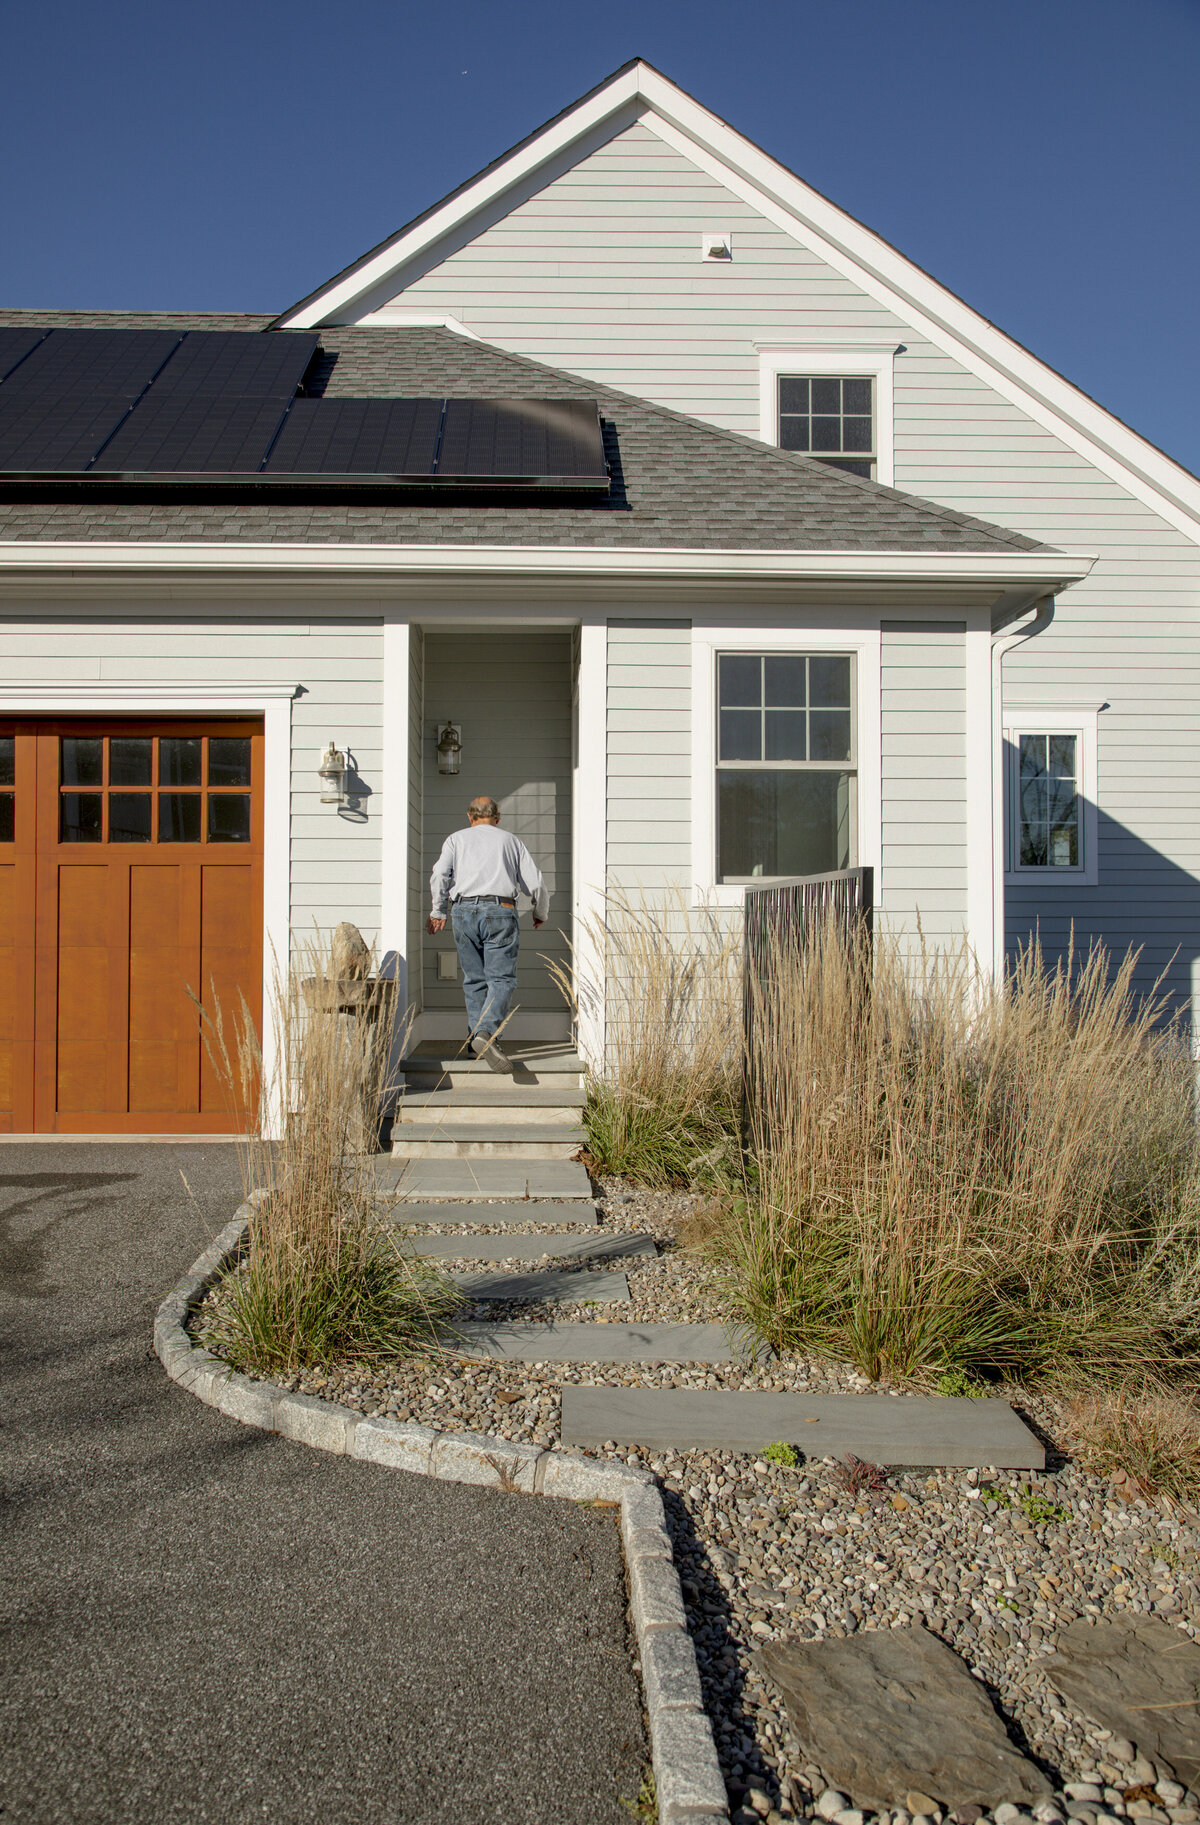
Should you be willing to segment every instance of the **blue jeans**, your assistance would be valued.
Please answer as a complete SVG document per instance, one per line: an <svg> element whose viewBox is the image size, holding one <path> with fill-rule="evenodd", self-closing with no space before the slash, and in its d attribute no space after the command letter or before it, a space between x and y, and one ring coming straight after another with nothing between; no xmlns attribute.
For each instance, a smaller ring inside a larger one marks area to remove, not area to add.
<svg viewBox="0 0 1200 1825"><path fill-rule="evenodd" d="M497 904L457 902L451 908L451 925L462 970L467 1016L471 1033L493 1033L508 1014L516 988L519 941L519 920L517 910Z"/></svg>

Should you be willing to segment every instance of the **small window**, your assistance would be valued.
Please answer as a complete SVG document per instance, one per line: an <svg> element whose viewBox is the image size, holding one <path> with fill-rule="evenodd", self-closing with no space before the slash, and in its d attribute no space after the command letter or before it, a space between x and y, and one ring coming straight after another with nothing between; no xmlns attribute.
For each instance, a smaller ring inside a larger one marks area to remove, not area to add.
<svg viewBox="0 0 1200 1825"><path fill-rule="evenodd" d="M0 735L0 843L14 843L15 837L15 737L11 735Z"/></svg>
<svg viewBox="0 0 1200 1825"><path fill-rule="evenodd" d="M1095 780L1095 724L1091 719L1072 719L1035 727L1009 726L1005 731L1008 793L1007 824L1008 874L1010 881L1034 879L1094 884L1096 877Z"/></svg>
<svg viewBox="0 0 1200 1825"><path fill-rule="evenodd" d="M726 653L717 658L717 881L724 883L824 873L850 866L854 848L855 782L851 657L832 655Z"/></svg>
<svg viewBox="0 0 1200 1825"><path fill-rule="evenodd" d="M876 479L876 459L874 382L871 376L783 375L778 376L778 442L781 449L805 453L829 465L868 479Z"/></svg>

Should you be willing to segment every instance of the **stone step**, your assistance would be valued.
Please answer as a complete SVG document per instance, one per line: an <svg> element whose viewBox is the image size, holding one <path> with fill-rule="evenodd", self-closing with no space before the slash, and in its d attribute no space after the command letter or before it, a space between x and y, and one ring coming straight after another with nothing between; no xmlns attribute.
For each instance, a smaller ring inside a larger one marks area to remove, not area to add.
<svg viewBox="0 0 1200 1825"><path fill-rule="evenodd" d="M411 1202L472 1202L489 1199L512 1201L543 1199L595 1202L589 1176L583 1165L573 1160L473 1159L452 1157L411 1161L384 1155L376 1169L376 1180L381 1196Z"/></svg>
<svg viewBox="0 0 1200 1825"><path fill-rule="evenodd" d="M716 1324L633 1324L598 1320L583 1322L510 1324L462 1323L446 1341L446 1347L454 1355L497 1360L535 1362L637 1362L709 1363L748 1358L754 1347L741 1339L732 1341L723 1326Z"/></svg>
<svg viewBox="0 0 1200 1825"><path fill-rule="evenodd" d="M398 1226L440 1226L450 1222L489 1225L520 1225L532 1222L552 1226L566 1222L597 1227L599 1220L596 1204L588 1201L562 1202L530 1198L522 1202L435 1202L381 1201L383 1216ZM549 1236L503 1236L469 1235L464 1237L422 1238L417 1252L443 1252L423 1244L443 1241L457 1245L460 1241L472 1245L462 1254L479 1253L474 1244L529 1241L540 1245L549 1240ZM571 1237L563 1238L582 1242L590 1238Z"/></svg>
<svg viewBox="0 0 1200 1825"><path fill-rule="evenodd" d="M476 1085L488 1078L494 1083L510 1082L520 1087L581 1088L583 1081L583 1062L571 1047L549 1042L500 1042L499 1048L511 1065L507 1079L454 1043L427 1041L413 1048L399 1064L411 1089L424 1090Z"/></svg>
<svg viewBox="0 0 1200 1825"><path fill-rule="evenodd" d="M470 1085L458 1088L423 1091L406 1090L397 1103L394 1120L399 1126L441 1117L449 1119L458 1126L507 1124L511 1125L544 1124L578 1126L586 1095L582 1089L566 1087L560 1089L510 1084L494 1075L491 1084Z"/></svg>
<svg viewBox="0 0 1200 1825"><path fill-rule="evenodd" d="M588 1446L613 1441L658 1450L687 1449L759 1452L775 1441L789 1443L809 1458L856 1456L873 1464L968 1468L1044 1468L1045 1454L1040 1443L1005 1400L910 1396L780 1394L576 1386L562 1388L562 1439L565 1444Z"/></svg>
<svg viewBox="0 0 1200 1825"><path fill-rule="evenodd" d="M460 1124L449 1121L413 1121L392 1126L391 1151L393 1159L434 1160L441 1158L517 1158L529 1160L571 1160L587 1140L582 1127L540 1123L486 1123Z"/></svg>
<svg viewBox="0 0 1200 1825"><path fill-rule="evenodd" d="M506 1260L616 1260L634 1256L655 1258L658 1252L657 1244L651 1236L622 1233L586 1235L545 1233L447 1235L415 1236L408 1239L408 1246L415 1254L442 1259ZM489 1221L488 1208L529 1211L530 1205L503 1207L473 1207L478 1221ZM445 1207L438 1208L440 1222L446 1219ZM527 1216L512 1221L529 1221Z"/></svg>
<svg viewBox="0 0 1200 1825"><path fill-rule="evenodd" d="M600 1302L630 1302L630 1293L626 1275L620 1272L556 1271L552 1269L532 1272L457 1273L450 1276L465 1294L477 1300L543 1302L547 1301L571 1303L588 1300Z"/></svg>

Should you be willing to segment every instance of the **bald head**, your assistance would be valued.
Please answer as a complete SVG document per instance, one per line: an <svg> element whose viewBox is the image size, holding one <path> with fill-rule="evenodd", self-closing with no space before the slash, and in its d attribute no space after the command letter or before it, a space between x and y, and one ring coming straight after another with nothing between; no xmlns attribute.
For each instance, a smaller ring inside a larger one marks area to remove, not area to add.
<svg viewBox="0 0 1200 1825"><path fill-rule="evenodd" d="M477 796L468 806L468 815L471 823L498 823L500 816L499 805L489 796Z"/></svg>

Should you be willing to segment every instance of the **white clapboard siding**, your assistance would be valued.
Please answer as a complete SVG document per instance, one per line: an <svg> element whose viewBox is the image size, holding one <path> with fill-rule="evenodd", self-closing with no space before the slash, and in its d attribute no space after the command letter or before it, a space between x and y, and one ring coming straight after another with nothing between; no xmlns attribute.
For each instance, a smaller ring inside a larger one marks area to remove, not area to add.
<svg viewBox="0 0 1200 1825"><path fill-rule="evenodd" d="M421 272L396 288L396 307L450 313L488 341L754 436L760 430L759 344L801 350L809 343L893 340L895 486L1058 546L1098 554L1092 576L1063 596L1051 629L1004 661L1006 714L1098 709L1099 880L1095 889L1020 888L1007 893L1008 942L1015 946L1039 926L1044 943L1058 949L1070 934L1145 945L1143 981L1173 954L1172 987L1185 993L1200 970L1200 724L1196 711L1196 676L1200 661L1200 548L1032 417L702 171L643 122L620 127L572 164L566 156L543 184ZM732 261L702 261L699 236L716 231L733 233ZM633 759L613 737L636 739L635 714L610 735L610 771ZM900 768L910 756L895 727L884 768ZM932 911L933 902L913 874L911 898ZM658 753L682 735L672 724Z"/></svg>
<svg viewBox="0 0 1200 1825"><path fill-rule="evenodd" d="M550 965L568 962L570 940L572 813L571 639L568 630L486 630L449 634L426 627L424 641L424 696L421 723L422 848L418 880L426 911L429 875L447 834L467 824L466 808L473 796L490 793L501 806L502 824L523 839L542 871L551 894L550 919L535 935L526 906L523 910L517 1001L524 1012L566 1014L563 996L550 976ZM427 1010L463 1010L461 983L436 980L437 952L455 950L449 927L441 936L420 940L422 1006ZM437 726L450 720L462 727L463 769L456 777L439 775L436 760Z"/></svg>
<svg viewBox="0 0 1200 1825"><path fill-rule="evenodd" d="M965 623L886 619L881 622L882 848L881 927L915 939L917 928L933 943L956 941L965 931L967 907L966 846L966 768Z"/></svg>
<svg viewBox="0 0 1200 1825"><path fill-rule="evenodd" d="M153 684L182 691L210 685L246 688L283 684L304 688L291 706L291 926L303 938L347 918L359 925L369 944L379 934L380 850L378 799L382 742L382 637L379 623L352 619L259 622L210 618L166 623L132 617L106 618L10 622L3 635L3 682L45 685L48 691L66 682L91 682L106 689ZM320 806L317 771L321 752L330 740L350 749L367 790L362 823L339 817L335 806Z"/></svg>

